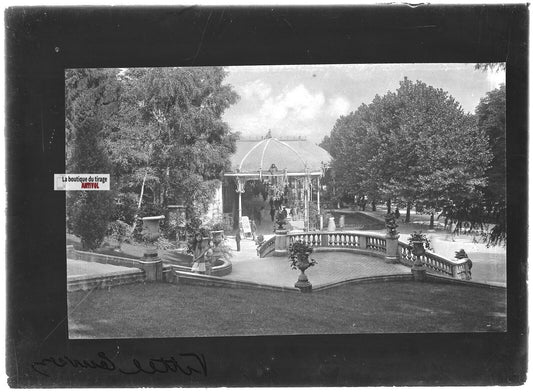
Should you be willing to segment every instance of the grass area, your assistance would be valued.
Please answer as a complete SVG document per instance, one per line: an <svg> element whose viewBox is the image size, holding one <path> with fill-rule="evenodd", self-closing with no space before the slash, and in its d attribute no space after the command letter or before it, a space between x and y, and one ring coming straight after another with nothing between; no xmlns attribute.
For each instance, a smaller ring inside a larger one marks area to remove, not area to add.
<svg viewBox="0 0 533 392"><path fill-rule="evenodd" d="M489 331L506 331L506 291L441 283L389 282L377 283L352 284L308 294L276 292L266 290L221 288L151 283L118 286L110 289L68 293L70 338L107 338L254 335L368 333L470 332Z"/></svg>

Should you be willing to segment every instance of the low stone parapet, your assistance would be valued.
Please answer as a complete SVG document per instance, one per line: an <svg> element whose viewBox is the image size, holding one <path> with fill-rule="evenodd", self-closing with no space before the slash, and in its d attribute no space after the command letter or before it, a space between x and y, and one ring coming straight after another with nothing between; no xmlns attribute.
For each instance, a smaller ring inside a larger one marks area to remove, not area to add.
<svg viewBox="0 0 533 392"><path fill-rule="evenodd" d="M145 280L150 281L161 280L161 274L162 262L159 260L139 260L133 259L90 252L75 250L71 251L72 259L113 265L134 268L139 268L145 272Z"/></svg>

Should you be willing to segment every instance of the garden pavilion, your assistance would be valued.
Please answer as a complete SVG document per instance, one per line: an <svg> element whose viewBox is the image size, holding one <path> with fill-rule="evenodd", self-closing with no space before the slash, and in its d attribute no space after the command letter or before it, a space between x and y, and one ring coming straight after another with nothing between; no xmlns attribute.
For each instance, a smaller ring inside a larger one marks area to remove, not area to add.
<svg viewBox="0 0 533 392"><path fill-rule="evenodd" d="M231 159L231 171L225 173L226 191L224 195L231 198L231 193L238 193L238 219L240 223L243 215L242 206L242 195L245 191L245 184L250 181L260 181L268 191L269 196L275 199L285 196L302 203L301 208L304 228L309 230L309 211L310 203L314 202L320 214L320 196L321 190L320 179L324 174L331 160L330 154L325 150L314 143L301 137L293 138L275 138L268 135L264 138L248 139L241 139L237 141L236 152Z"/></svg>

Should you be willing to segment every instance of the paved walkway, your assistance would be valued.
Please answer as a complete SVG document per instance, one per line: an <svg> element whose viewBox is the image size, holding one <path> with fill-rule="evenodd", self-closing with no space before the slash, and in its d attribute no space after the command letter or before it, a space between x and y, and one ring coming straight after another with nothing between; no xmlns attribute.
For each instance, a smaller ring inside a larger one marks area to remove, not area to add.
<svg viewBox="0 0 533 392"><path fill-rule="evenodd" d="M400 239L407 242L410 234L416 231L421 231L425 233L430 240L435 253L449 259L454 259L456 250L464 249L473 263L472 274L472 280L475 282L499 285L506 285L506 247L496 246L487 247L483 242L475 242L475 237L467 234L452 234L444 228L443 218L439 219L435 218L435 230L429 230L429 215L421 215L417 214L412 211L411 219L413 223L404 223L406 211L401 209L401 217L398 223L398 230L400 234ZM379 206L377 211L371 211L368 209L362 213L382 220L387 209ZM345 209L337 211L343 211L347 213L353 212L355 210Z"/></svg>
<svg viewBox="0 0 533 392"><path fill-rule="evenodd" d="M388 264L382 258L348 252L318 252L311 255L319 263L306 271L309 280L316 288L355 279L403 274L411 274L410 268L399 264ZM294 288L294 284L297 280L300 272L290 268L288 257L273 257L259 258L256 254L256 247L254 241L244 240L241 243L241 252L237 252L234 241L230 243L233 252L232 263L232 273L222 278L233 281L243 281L286 288Z"/></svg>

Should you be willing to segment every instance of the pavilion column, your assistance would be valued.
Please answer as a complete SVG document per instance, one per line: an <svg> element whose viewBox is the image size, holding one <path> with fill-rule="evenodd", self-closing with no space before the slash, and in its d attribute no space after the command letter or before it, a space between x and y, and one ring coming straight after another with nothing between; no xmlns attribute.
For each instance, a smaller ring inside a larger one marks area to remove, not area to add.
<svg viewBox="0 0 533 392"><path fill-rule="evenodd" d="M237 187L236 191L238 194L238 203L239 201L238 208L238 216L239 230L241 225L242 217L242 193L244 193L244 180L238 177L237 180Z"/></svg>
<svg viewBox="0 0 533 392"><path fill-rule="evenodd" d="M242 219L242 192L239 192L238 195L239 200L238 213L239 223L241 223Z"/></svg>
<svg viewBox="0 0 533 392"><path fill-rule="evenodd" d="M321 191L320 184L320 177L317 177L317 209L319 216L320 214L320 189Z"/></svg>
<svg viewBox="0 0 533 392"><path fill-rule="evenodd" d="M304 227L305 227L308 232L309 230L309 180L309 176L307 173L305 178L304 185Z"/></svg>

